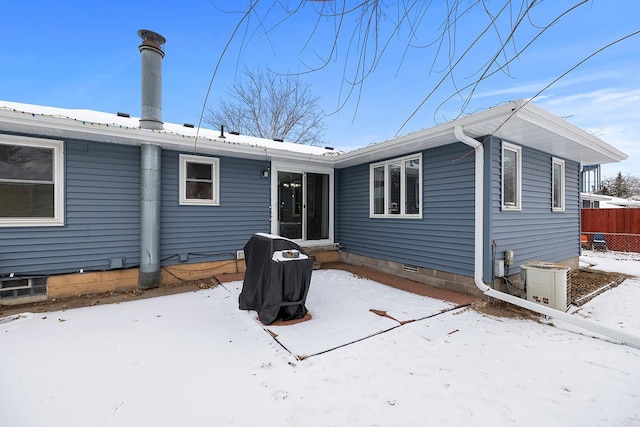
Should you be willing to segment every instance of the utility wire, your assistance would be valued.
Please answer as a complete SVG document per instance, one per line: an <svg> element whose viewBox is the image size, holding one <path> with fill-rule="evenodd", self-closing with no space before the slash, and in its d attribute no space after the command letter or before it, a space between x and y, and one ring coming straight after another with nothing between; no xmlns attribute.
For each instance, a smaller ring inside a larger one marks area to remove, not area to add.
<svg viewBox="0 0 640 427"><path fill-rule="evenodd" d="M518 111L553 85L568 74L596 55L612 46L636 35L640 34L640 30L634 32L620 38L602 47L585 58L555 79L539 91L533 96L525 101L520 107L514 109L510 115L493 131L491 135L494 135L501 127L507 123L509 119L515 115Z"/></svg>

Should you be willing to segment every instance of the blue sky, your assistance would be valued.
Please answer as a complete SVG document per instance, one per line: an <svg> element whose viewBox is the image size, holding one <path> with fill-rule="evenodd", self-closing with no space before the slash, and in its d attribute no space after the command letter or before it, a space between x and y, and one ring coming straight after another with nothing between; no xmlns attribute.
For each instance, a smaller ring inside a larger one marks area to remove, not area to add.
<svg viewBox="0 0 640 427"><path fill-rule="evenodd" d="M121 2L51 1L23 2L0 0L4 39L0 54L0 99L67 108L81 108L111 112L124 111L136 116L140 115L140 63L138 29L151 29L167 38L163 63L163 120L171 123L198 123L215 65L241 15L245 1ZM442 20L441 2L433 1L412 41L421 47L407 49L407 27L391 39L380 62L357 95L348 99L341 111L326 118L325 144L344 150L360 147L423 128L511 100L531 97L594 51L626 35L640 30L640 3L635 0L592 0L572 11L535 41L518 59L509 64L508 72L497 73L479 85L467 106L462 97L450 95L473 80L479 67L491 57L499 40L492 28L455 69L455 84L447 78L404 127L400 127L443 76L447 55L457 59L487 23L479 8L457 21L455 51L441 50L435 65L433 61L437 51L431 44ZM596 55L543 92L534 102L544 108L589 131L629 155L628 161L602 167L605 176L621 172L640 176L640 35L636 35ZM272 1L258 3L257 12L240 31L223 59L205 106L213 109L243 68L261 67L284 73L300 72L321 63L333 41L332 25L320 27L309 42L308 37L315 24L313 9L321 3L305 2L299 14L277 25L284 13ZM320 98L323 109L332 113L345 98L345 57L348 71L356 58L343 37L324 70L302 75ZM523 47L535 33L531 24L540 26L578 1L544 1L531 14L532 19L523 23L510 46L510 52ZM391 2L384 9L391 16L397 12ZM349 36L349 22L345 22L343 36ZM387 27L384 18L380 26L383 36ZM502 2L488 2L493 7Z"/></svg>

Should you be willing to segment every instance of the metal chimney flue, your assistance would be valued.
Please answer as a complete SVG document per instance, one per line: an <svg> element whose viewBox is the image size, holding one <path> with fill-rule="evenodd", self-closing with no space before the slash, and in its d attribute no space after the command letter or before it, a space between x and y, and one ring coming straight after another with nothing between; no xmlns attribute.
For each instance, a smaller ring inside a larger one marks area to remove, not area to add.
<svg viewBox="0 0 640 427"><path fill-rule="evenodd" d="M140 249L139 288L144 289L154 288L160 285L161 279L160 268L161 184L161 145L143 142L141 146L140 193ZM162 113L162 98L161 94L162 72L161 67L164 54L161 47L166 41L164 37L154 32L146 30L139 30L138 34L142 39L142 44L138 47L142 57L142 109L140 123L142 129L163 130Z"/></svg>
<svg viewBox="0 0 640 427"><path fill-rule="evenodd" d="M162 113L162 60L165 54L161 47L166 43L166 39L161 35L152 31L141 29L138 34L142 40L139 48L142 58L142 107L140 123L140 127L146 129L159 130L163 130Z"/></svg>

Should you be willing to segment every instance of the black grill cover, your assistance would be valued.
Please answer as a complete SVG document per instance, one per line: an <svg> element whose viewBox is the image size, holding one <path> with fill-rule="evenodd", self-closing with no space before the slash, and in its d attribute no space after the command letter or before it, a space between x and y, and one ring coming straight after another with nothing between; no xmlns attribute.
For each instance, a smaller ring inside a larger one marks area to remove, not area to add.
<svg viewBox="0 0 640 427"><path fill-rule="evenodd" d="M270 324L279 318L286 320L298 319L304 317L307 312L305 304L310 283L313 266L313 260L306 257L306 253L295 243L287 239L272 235L257 233L244 246L246 269L242 290L239 299L239 309L244 310L255 310L263 324ZM275 252L285 250L299 250L301 258L278 262L272 259Z"/></svg>

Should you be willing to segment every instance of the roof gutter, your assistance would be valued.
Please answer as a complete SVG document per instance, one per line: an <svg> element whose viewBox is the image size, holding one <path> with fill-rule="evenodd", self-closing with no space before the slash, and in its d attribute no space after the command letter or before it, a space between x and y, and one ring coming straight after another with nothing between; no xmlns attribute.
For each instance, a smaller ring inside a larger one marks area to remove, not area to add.
<svg viewBox="0 0 640 427"><path fill-rule="evenodd" d="M472 147L475 152L475 204L474 249L474 282L477 288L486 296L495 298L568 323L616 340L633 347L640 349L640 337L625 333L566 313L552 308L548 307L493 289L483 282L483 271L484 253L483 249L484 233L484 218L483 214L484 204L484 148L483 144L465 134L462 126L458 125L454 129L454 134L459 141Z"/></svg>

